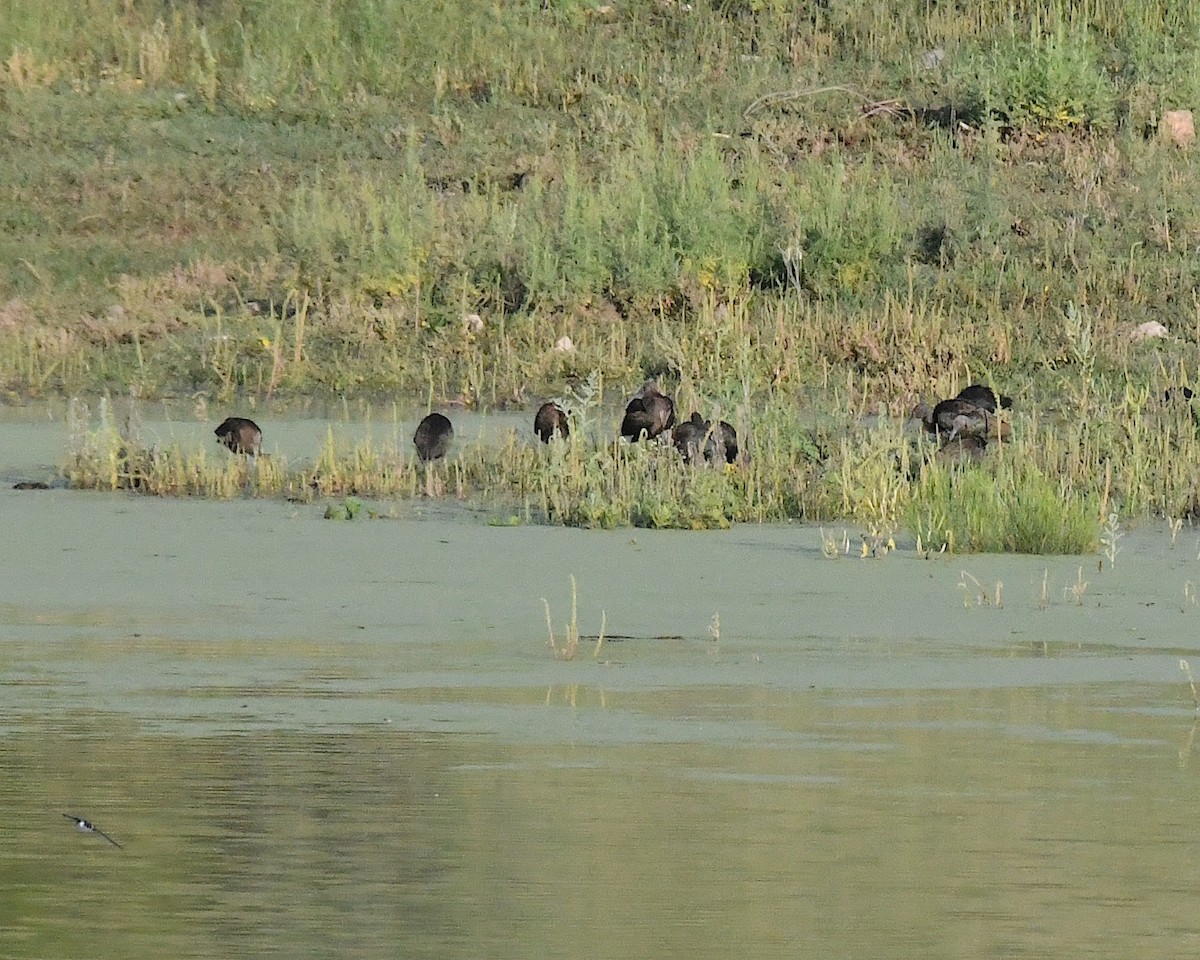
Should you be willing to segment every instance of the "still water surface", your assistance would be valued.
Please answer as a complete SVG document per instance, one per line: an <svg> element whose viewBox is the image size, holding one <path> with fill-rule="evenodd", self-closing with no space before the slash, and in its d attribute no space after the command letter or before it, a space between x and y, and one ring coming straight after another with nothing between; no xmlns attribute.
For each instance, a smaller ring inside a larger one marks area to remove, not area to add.
<svg viewBox="0 0 1200 960"><path fill-rule="evenodd" d="M1200 948L1197 757L1193 695L1178 661L1192 657L1199 673L1198 534L1145 527L1123 538L1116 563L1098 572L1096 558L963 557L922 560L907 548L879 560L822 557L820 530L799 524L704 533L590 532L537 527L494 528L435 504L397 504L395 520L323 521L323 506L264 501L186 502L62 491L16 492L3 485L0 516L0 958L430 957L799 958L1176 957ZM24 479L62 457L62 425L0 424L0 476ZM557 660L548 646L543 597L562 645L575 574L580 632L622 635L599 649L586 638L573 661ZM86 817L124 846L75 830L61 813Z"/></svg>

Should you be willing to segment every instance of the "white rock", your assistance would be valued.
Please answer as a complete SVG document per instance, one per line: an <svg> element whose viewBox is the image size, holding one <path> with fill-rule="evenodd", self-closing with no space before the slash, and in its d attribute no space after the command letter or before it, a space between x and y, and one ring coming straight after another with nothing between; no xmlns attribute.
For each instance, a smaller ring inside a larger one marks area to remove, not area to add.
<svg viewBox="0 0 1200 960"><path fill-rule="evenodd" d="M1172 110L1164 113L1160 126L1163 137L1179 146L1187 147L1196 137L1193 114L1190 110Z"/></svg>
<svg viewBox="0 0 1200 960"><path fill-rule="evenodd" d="M1167 337L1168 331L1164 325L1157 321L1147 321L1134 328L1129 334L1129 338L1131 342L1136 343L1149 339Z"/></svg>

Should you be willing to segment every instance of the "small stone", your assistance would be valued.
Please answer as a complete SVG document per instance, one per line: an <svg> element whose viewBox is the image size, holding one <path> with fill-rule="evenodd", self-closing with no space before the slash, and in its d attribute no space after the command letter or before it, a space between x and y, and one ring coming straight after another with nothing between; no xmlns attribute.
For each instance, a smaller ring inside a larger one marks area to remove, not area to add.
<svg viewBox="0 0 1200 960"><path fill-rule="evenodd" d="M935 47L922 53L919 58L920 65L926 70L932 70L938 68L945 61L945 52L943 48L939 47Z"/></svg>
<svg viewBox="0 0 1200 960"><path fill-rule="evenodd" d="M553 350L562 353L573 353L575 349L573 342L569 336L564 335L555 342Z"/></svg>
<svg viewBox="0 0 1200 960"><path fill-rule="evenodd" d="M1179 146L1186 147L1196 138L1193 115L1190 110L1174 110L1164 113L1160 127L1160 132L1165 139Z"/></svg>
<svg viewBox="0 0 1200 960"><path fill-rule="evenodd" d="M1168 336L1168 330L1163 324L1157 321L1147 321L1134 328L1129 334L1129 340L1133 343L1138 343L1148 339L1161 338Z"/></svg>

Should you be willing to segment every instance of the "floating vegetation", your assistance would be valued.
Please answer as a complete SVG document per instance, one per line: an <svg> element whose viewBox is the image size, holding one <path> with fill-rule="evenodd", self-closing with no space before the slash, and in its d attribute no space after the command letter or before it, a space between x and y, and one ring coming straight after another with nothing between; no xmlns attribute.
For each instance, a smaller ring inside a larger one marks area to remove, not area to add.
<svg viewBox="0 0 1200 960"><path fill-rule="evenodd" d="M357 497L346 497L341 504L331 504L325 509L324 519L346 521L355 519L362 510L362 503Z"/></svg>

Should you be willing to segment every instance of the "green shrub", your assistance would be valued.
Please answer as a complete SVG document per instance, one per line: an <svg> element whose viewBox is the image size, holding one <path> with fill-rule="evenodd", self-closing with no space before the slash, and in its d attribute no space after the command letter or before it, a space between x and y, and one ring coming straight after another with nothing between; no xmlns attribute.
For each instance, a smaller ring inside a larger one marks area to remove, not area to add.
<svg viewBox="0 0 1200 960"><path fill-rule="evenodd" d="M1084 15L1069 15L1060 8L1032 15L1028 27L1013 20L1009 35L967 68L974 69L975 95L1010 127L1047 130L1106 129L1115 125L1117 93L1103 65L1102 55Z"/></svg>
<svg viewBox="0 0 1200 960"><path fill-rule="evenodd" d="M341 175L299 186L274 224L278 252L295 264L302 285L310 289L334 287L352 296L361 295L376 299L409 297L421 287L437 227L438 209L418 170L385 184L359 176Z"/></svg>
<svg viewBox="0 0 1200 960"><path fill-rule="evenodd" d="M1002 452L991 455L987 465L944 465L933 461L924 466L905 511L905 525L918 536L925 547L976 552L1008 552L1042 554L1079 554L1093 551L1098 543L1100 507L1098 497L1047 476L1036 464L1016 462Z"/></svg>

